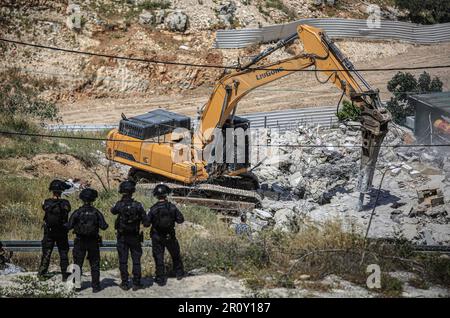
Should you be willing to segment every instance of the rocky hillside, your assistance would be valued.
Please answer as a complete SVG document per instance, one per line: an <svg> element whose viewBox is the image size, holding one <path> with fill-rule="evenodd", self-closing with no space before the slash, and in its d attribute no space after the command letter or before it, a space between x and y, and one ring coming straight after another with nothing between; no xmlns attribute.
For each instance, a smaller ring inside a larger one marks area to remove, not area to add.
<svg viewBox="0 0 450 318"><path fill-rule="evenodd" d="M259 48L240 50L213 50L214 33L216 29L257 27L286 22L305 17L352 17L361 18L367 15L366 10L368 3L363 1L345 0L334 1L300 0L134 0L123 1L103 0L78 1L58 0L14 1L8 0L0 4L0 35L6 38L71 49L168 61L177 61L189 63L230 64L236 61L237 57L252 55L258 52ZM2 43L0 47L1 68L17 67L32 77L51 79L53 85L42 95L54 101L76 101L82 98L108 98L147 97L156 94L184 91L199 87L213 85L223 71L212 69L200 69L178 66L138 63L57 52ZM380 4L386 17L395 18L397 13L388 0L371 1ZM285 52L287 57L294 52Z"/></svg>

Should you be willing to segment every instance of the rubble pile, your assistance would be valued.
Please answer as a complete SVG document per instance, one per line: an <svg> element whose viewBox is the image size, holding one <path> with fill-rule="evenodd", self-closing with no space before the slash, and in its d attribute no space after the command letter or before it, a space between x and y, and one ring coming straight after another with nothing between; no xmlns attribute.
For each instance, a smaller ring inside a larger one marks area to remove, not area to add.
<svg viewBox="0 0 450 318"><path fill-rule="evenodd" d="M319 225L323 222L331 220L341 220L344 228L365 232L375 201L377 206L368 237L381 238L402 238L418 244L435 245L450 243L450 158L445 148L385 147L381 149L371 191L365 195L365 204L361 212L356 209L359 195L357 184L360 162L360 133L356 126L341 126L335 129L326 129L302 127L282 133L271 132L271 144L280 146L276 155L272 154L253 171L261 181L261 192L264 197L261 209L256 209L248 215L248 223L256 231L272 226L283 231L296 231L307 225ZM392 127L385 139L384 145L396 145L405 144L404 139L409 133L400 128ZM380 193L376 202L378 188L383 174L385 174ZM256 144L264 143L261 136Z"/></svg>

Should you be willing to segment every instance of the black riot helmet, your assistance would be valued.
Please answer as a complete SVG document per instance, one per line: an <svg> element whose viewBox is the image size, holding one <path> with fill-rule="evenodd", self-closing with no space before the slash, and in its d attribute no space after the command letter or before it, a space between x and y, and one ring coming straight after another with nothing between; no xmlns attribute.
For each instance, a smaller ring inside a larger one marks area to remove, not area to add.
<svg viewBox="0 0 450 318"><path fill-rule="evenodd" d="M60 192L62 192L72 187L63 181L58 179L56 179L52 181L49 186L49 191Z"/></svg>
<svg viewBox="0 0 450 318"><path fill-rule="evenodd" d="M89 188L85 188L87 189L83 189L80 193L79 198L84 202L92 203L93 202L97 199L98 195L98 193L95 189Z"/></svg>
<svg viewBox="0 0 450 318"><path fill-rule="evenodd" d="M136 184L134 181L128 180L124 180L126 181L121 182L119 186L119 193L124 194L131 194L135 192L136 190Z"/></svg>
<svg viewBox="0 0 450 318"><path fill-rule="evenodd" d="M153 191L153 195L157 197L158 198L164 198L168 196L170 194L171 190L168 186L162 183L156 186Z"/></svg>

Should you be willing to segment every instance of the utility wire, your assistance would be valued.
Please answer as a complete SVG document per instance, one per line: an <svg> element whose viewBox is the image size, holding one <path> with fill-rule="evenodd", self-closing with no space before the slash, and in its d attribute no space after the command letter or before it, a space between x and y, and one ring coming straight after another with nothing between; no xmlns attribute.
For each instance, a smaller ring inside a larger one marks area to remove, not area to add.
<svg viewBox="0 0 450 318"><path fill-rule="evenodd" d="M109 58L123 60L156 64L171 65L206 68L223 69L240 70L239 66L229 66L206 64L200 64L180 62L164 61L152 59L147 59L143 58L122 56L84 51L75 50L43 45L24 42L2 38L0 38L0 41L21 45L38 48L69 53ZM326 71L331 72L346 71L350 72L389 71L412 70L431 69L450 68L450 65L436 65L432 66L413 67L391 68L383 68L361 69L353 69L349 70L341 69L327 69L323 70L315 69L283 69L283 71L298 72L309 72ZM273 68L255 67L250 67L243 70L274 70Z"/></svg>
<svg viewBox="0 0 450 318"><path fill-rule="evenodd" d="M9 131L0 131L0 135L12 135L33 137L69 139L80 140L100 141L121 142L155 143L162 144L184 144L179 142L162 141L152 140L133 140L113 139L92 137L72 136L57 135L34 133L17 132ZM324 145L316 144L253 144L252 147L278 147L301 148L330 148L328 147L337 148L359 148L363 145L338 145L322 144ZM446 147L450 146L450 144L399 144L395 145L380 145L379 148L407 148L430 147Z"/></svg>
<svg viewBox="0 0 450 318"><path fill-rule="evenodd" d="M139 80L124 80L110 76L101 76L93 78L86 76L81 76L76 74L64 73L57 73L40 71L32 69L26 68L22 68L14 66L9 67L0 67L0 70L8 71L11 69L17 69L21 72L38 74L51 76L58 77L72 77L74 81L81 80L85 80L85 81L93 79L99 81L113 82L126 83L134 83L149 82L145 79ZM308 94L317 94L317 95L326 93L329 94L330 90L318 91L304 90L300 89L290 88L279 88L275 87L271 88L263 87L258 87L253 91L260 91L283 92L298 92ZM413 91L397 91L393 92L385 91L380 91L380 93L391 93L418 94L421 92ZM216 86L201 86L202 88L209 89L214 89Z"/></svg>

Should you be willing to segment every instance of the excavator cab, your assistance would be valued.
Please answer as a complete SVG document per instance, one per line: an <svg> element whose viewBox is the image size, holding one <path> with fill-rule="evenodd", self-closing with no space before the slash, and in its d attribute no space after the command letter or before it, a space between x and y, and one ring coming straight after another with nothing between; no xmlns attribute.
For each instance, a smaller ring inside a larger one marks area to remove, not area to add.
<svg viewBox="0 0 450 318"><path fill-rule="evenodd" d="M250 121L244 117L235 116L232 118L228 118L225 122L220 131L220 138L212 142L211 155L207 165L206 169L210 175L221 175L225 174L230 175L239 175L246 172L251 165L250 150L251 137L250 130Z"/></svg>

